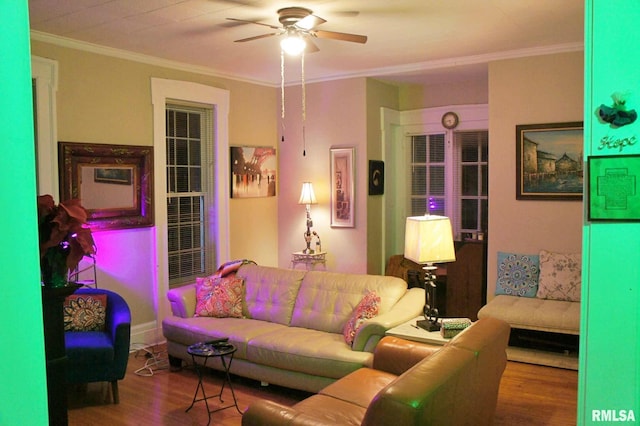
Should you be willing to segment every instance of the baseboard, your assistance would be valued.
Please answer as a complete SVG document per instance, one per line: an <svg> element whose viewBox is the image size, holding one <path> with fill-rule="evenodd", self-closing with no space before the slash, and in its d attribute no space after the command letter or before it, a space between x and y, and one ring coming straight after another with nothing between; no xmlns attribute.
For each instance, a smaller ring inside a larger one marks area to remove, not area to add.
<svg viewBox="0 0 640 426"><path fill-rule="evenodd" d="M147 323L136 325L131 327L130 353L131 352L144 348L166 342L161 330L158 326L156 321L152 321Z"/></svg>
<svg viewBox="0 0 640 426"><path fill-rule="evenodd" d="M578 354L574 352L560 353L524 348L509 346L507 349L507 357L509 361L513 361L559 368L574 370L578 371Z"/></svg>

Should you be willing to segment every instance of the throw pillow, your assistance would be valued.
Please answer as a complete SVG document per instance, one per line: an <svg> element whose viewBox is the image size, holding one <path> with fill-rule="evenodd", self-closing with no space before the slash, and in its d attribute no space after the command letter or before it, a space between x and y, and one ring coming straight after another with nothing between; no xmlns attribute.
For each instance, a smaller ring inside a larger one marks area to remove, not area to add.
<svg viewBox="0 0 640 426"><path fill-rule="evenodd" d="M343 329L343 334L345 341L348 345L352 345L356 334L359 328L361 327L365 320L375 317L378 313L381 299L375 291L371 291L364 296L364 297L355 308L350 318L345 325Z"/></svg>
<svg viewBox="0 0 640 426"><path fill-rule="evenodd" d="M580 301L581 295L581 254L577 253L567 254L550 252L542 249L539 256L540 258L540 280L537 295L538 298L555 300L572 301L576 302Z"/></svg>
<svg viewBox="0 0 640 426"><path fill-rule="evenodd" d="M539 265L539 255L527 255L511 253L498 252L498 274L495 294L499 295L503 294L508 295L526 297L535 297L538 289Z"/></svg>
<svg viewBox="0 0 640 426"><path fill-rule="evenodd" d="M65 298L63 305L64 327L64 331L103 331L105 327L107 299L107 294L74 294Z"/></svg>
<svg viewBox="0 0 640 426"><path fill-rule="evenodd" d="M196 307L194 316L222 318L227 317L242 318L242 299L244 291L244 280L233 275L222 277L215 275L204 278L196 278Z"/></svg>

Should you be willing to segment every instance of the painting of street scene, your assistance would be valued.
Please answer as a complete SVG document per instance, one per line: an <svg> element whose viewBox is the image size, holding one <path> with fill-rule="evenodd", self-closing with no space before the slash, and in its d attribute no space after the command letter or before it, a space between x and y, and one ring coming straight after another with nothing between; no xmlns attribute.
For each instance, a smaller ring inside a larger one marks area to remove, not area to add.
<svg viewBox="0 0 640 426"><path fill-rule="evenodd" d="M272 197L276 195L276 172L277 168L276 149L271 147L255 147L243 146L241 147L230 147L231 187L231 198L238 198L263 197Z"/></svg>
<svg viewBox="0 0 640 426"><path fill-rule="evenodd" d="M541 125L528 125L516 126L517 140L517 199L582 199L583 185L583 126L581 122L573 123L560 123Z"/></svg>

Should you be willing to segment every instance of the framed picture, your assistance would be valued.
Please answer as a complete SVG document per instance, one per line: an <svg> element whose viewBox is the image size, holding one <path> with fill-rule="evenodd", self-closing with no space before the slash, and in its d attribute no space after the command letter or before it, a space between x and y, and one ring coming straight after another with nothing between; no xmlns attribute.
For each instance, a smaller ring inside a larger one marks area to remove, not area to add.
<svg viewBox="0 0 640 426"><path fill-rule="evenodd" d="M153 148L149 146L136 146L86 143L58 142L59 154L60 194L63 200L79 198L89 214L88 223L93 231L112 229L118 229L153 226L153 198L152 194L153 170Z"/></svg>
<svg viewBox="0 0 640 426"><path fill-rule="evenodd" d="M617 221L640 221L640 193L638 185L640 181L640 155L612 155L610 156L588 156L588 218L592 221L602 220Z"/></svg>
<svg viewBox="0 0 640 426"><path fill-rule="evenodd" d="M331 227L355 227L354 172L354 160L355 148L332 148L330 151L330 169L331 177L330 181L331 189Z"/></svg>
<svg viewBox="0 0 640 426"><path fill-rule="evenodd" d="M369 195L380 195L384 194L384 162L376 160L369 160Z"/></svg>
<svg viewBox="0 0 640 426"><path fill-rule="evenodd" d="M94 170L94 182L117 184L126 185L131 185L132 181L133 173L134 172L133 167L120 167L100 168L96 167Z"/></svg>
<svg viewBox="0 0 640 426"><path fill-rule="evenodd" d="M523 125L516 126L516 199L521 200L582 200L583 184L583 122L578 122Z"/></svg>
<svg viewBox="0 0 640 426"><path fill-rule="evenodd" d="M232 146L230 149L230 193L232 198L274 197L276 194L276 183L277 169L276 148L270 147Z"/></svg>

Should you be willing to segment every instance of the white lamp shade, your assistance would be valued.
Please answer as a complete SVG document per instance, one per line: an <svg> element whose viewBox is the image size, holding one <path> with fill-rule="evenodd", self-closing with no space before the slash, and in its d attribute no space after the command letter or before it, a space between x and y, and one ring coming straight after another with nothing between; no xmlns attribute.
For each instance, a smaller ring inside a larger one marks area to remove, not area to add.
<svg viewBox="0 0 640 426"><path fill-rule="evenodd" d="M311 182L303 182L300 198L298 204L318 204L314 193L313 187Z"/></svg>
<svg viewBox="0 0 640 426"><path fill-rule="evenodd" d="M425 216L407 217L405 231L405 240L404 257L419 264L434 263L442 263L455 261L455 252L453 242L452 229L450 221L448 217L433 215L423 215Z"/></svg>

